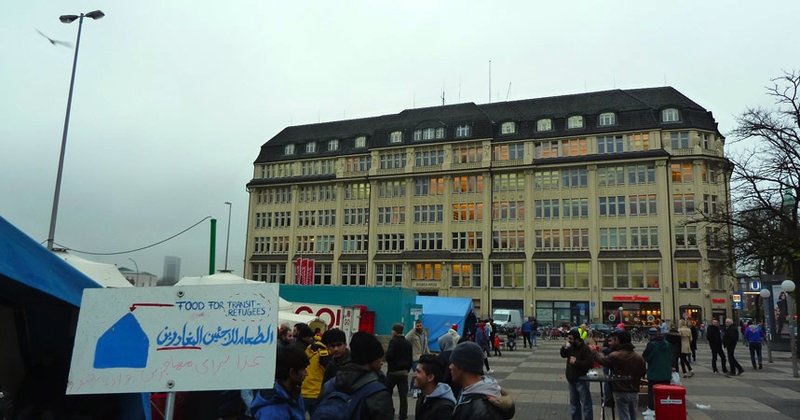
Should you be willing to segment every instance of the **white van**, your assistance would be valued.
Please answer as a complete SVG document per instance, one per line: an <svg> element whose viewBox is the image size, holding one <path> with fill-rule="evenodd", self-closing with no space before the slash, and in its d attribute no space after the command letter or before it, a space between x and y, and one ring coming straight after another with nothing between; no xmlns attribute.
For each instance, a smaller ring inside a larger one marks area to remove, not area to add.
<svg viewBox="0 0 800 420"><path fill-rule="evenodd" d="M519 328L522 324L522 316L520 311L516 309L497 309L493 311L492 317L496 325L497 325L502 329L514 329Z"/></svg>

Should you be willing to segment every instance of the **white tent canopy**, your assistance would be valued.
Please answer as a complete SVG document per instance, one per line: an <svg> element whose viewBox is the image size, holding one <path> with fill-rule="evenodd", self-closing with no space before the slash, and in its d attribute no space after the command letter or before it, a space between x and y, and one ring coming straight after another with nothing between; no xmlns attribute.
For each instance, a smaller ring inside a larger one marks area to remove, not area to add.
<svg viewBox="0 0 800 420"><path fill-rule="evenodd" d="M123 275L119 271L115 265L91 261L72 254L65 250L54 250L53 254L57 256L85 275L104 287L120 288L129 287L133 287Z"/></svg>

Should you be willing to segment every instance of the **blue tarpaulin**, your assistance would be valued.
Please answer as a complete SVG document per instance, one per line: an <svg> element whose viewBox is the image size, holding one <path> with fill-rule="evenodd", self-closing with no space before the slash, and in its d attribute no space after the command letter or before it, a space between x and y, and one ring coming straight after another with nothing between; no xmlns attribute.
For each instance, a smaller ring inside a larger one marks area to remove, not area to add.
<svg viewBox="0 0 800 420"><path fill-rule="evenodd" d="M459 328L459 334L463 333L466 315L473 310L473 304L472 299L468 298L451 297L417 296L416 303L422 305L422 312L423 326L428 330L429 342L429 348L433 351L439 351L438 339L447 332L453 324L457 324Z"/></svg>

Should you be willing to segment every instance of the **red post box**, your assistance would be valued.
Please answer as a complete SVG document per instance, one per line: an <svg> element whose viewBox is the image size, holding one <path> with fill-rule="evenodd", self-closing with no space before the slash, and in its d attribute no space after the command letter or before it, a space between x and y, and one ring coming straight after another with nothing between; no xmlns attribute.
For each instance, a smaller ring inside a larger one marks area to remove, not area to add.
<svg viewBox="0 0 800 420"><path fill-rule="evenodd" d="M682 386L661 384L653 386L655 405L655 414L657 419L683 420L687 420L686 388Z"/></svg>

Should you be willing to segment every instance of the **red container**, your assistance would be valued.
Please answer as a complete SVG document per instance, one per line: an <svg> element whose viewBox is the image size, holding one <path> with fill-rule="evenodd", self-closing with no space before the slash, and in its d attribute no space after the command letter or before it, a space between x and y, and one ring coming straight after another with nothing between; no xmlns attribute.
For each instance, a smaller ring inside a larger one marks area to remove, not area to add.
<svg viewBox="0 0 800 420"><path fill-rule="evenodd" d="M686 388L682 386L674 385L668 385L660 384L653 386L656 418L660 419L681 420L687 419Z"/></svg>

